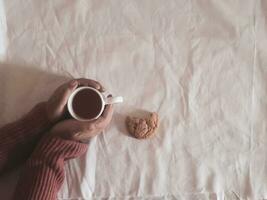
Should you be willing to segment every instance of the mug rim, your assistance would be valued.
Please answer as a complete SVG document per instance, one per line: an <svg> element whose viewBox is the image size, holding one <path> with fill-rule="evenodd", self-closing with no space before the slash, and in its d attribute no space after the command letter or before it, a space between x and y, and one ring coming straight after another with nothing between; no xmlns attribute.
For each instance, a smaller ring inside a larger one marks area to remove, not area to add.
<svg viewBox="0 0 267 200"><path fill-rule="evenodd" d="M74 90L70 96L69 96L67 104L67 107L70 114L74 119L81 121L91 121L99 118L101 115L103 111L105 106L105 102L102 94L96 89L92 87L88 86L83 86ZM97 116L93 118L89 119L83 118L79 116L75 113L72 105L74 97L75 97L78 92L82 91L83 90L92 90L96 92L99 96L101 99L101 104L102 102L101 109L101 110Z"/></svg>

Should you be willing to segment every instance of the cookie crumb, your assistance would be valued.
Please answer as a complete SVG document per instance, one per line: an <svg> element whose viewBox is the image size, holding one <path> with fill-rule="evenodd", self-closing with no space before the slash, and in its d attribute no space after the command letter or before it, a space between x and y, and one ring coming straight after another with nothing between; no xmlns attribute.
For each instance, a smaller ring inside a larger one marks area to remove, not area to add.
<svg viewBox="0 0 267 200"><path fill-rule="evenodd" d="M138 139L145 139L152 136L155 132L159 125L158 114L154 112L152 113L150 113L148 117L144 119L142 118L133 117L127 116L126 121L126 125L128 130L131 135Z"/></svg>

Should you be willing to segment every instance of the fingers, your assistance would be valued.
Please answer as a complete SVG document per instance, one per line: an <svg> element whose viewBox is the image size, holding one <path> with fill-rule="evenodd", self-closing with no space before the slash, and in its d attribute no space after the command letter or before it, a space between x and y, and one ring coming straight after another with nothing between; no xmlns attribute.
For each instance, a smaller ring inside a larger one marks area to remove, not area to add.
<svg viewBox="0 0 267 200"><path fill-rule="evenodd" d="M62 96L61 101L62 99L62 105L65 105L67 102L68 98L73 91L79 86L90 86L95 88L96 89L101 91L102 93L105 90L103 86L98 82L90 79L86 79L82 78L80 79L75 79L68 82L62 86Z"/></svg>
<svg viewBox="0 0 267 200"><path fill-rule="evenodd" d="M101 132L101 130L97 128L93 122L85 122L77 121L71 125L73 130L72 129L73 134L72 135L72 139L76 140L77 141L83 141L81 142L87 141L91 138L97 135L97 134Z"/></svg>
<svg viewBox="0 0 267 200"><path fill-rule="evenodd" d="M113 111L112 105L107 105L102 115L96 120L87 122L82 121L78 121L74 119L70 119L63 121L56 125L56 129L55 127L53 132L60 133L61 137L66 138L68 138L77 141L87 141L91 138L102 132L110 122L112 117Z"/></svg>
<svg viewBox="0 0 267 200"><path fill-rule="evenodd" d="M105 90L105 88L97 81L89 79L79 78L81 79L76 79L78 82L80 87L81 86L89 86L94 88L100 91L100 92L104 92Z"/></svg>
<svg viewBox="0 0 267 200"><path fill-rule="evenodd" d="M106 127L110 122L112 118L113 112L113 110L112 105L107 105L102 115L97 119L93 121L87 122L76 121L76 122L77 123L73 124L73 128L74 128L76 133L74 136L74 138L82 140L86 139L85 140L98 134L106 128Z"/></svg>
<svg viewBox="0 0 267 200"><path fill-rule="evenodd" d="M106 106L101 116L102 117L106 119L108 118L108 119L112 117L113 111L113 106L114 105L110 104Z"/></svg>
<svg viewBox="0 0 267 200"><path fill-rule="evenodd" d="M102 92L105 90L103 86L98 82L93 80L81 78L82 79L75 79L68 82L60 87L61 92L59 92L58 96L60 100L60 109L64 109L63 108L67 103L69 97L74 90L79 86L89 86L93 87L101 92Z"/></svg>
<svg viewBox="0 0 267 200"><path fill-rule="evenodd" d="M61 99L60 106L63 107L67 104L68 99L71 94L78 86L78 82L75 80L73 80L69 82L63 86L63 93Z"/></svg>
<svg viewBox="0 0 267 200"><path fill-rule="evenodd" d="M96 126L99 127L106 127L110 122L112 118L113 114L113 107L110 103L110 105L107 105L104 110L102 114L95 122Z"/></svg>
<svg viewBox="0 0 267 200"><path fill-rule="evenodd" d="M83 142L84 143L88 143L89 140L93 137L94 137L100 133L102 132L100 130L96 130L93 132L83 132L76 134L75 134L73 138L77 141Z"/></svg>

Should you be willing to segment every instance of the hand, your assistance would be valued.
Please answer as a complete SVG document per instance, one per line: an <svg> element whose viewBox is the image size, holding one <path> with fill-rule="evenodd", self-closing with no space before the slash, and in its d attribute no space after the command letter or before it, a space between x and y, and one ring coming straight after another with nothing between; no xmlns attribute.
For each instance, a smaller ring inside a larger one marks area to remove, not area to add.
<svg viewBox="0 0 267 200"><path fill-rule="evenodd" d="M113 109L112 105L107 105L104 110L102 114L98 119L91 121L86 122L82 121L78 121L74 119L69 119L62 121L58 123L51 129L50 134L54 136L58 136L63 138L77 141L82 142L87 142L90 138L95 136L101 132L107 127L110 122L112 118L113 113Z"/></svg>
<svg viewBox="0 0 267 200"><path fill-rule="evenodd" d="M98 82L93 80L87 79L74 79L58 87L50 98L46 103L46 109L48 118L50 122L54 123L62 119L67 112L67 102L69 97L74 90L79 86L88 86L93 87L101 92L105 90L103 86Z"/></svg>

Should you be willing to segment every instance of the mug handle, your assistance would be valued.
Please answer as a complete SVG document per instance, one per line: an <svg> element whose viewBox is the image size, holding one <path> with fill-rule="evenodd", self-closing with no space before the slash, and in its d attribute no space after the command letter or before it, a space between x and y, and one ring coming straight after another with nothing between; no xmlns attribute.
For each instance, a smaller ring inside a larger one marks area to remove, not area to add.
<svg viewBox="0 0 267 200"><path fill-rule="evenodd" d="M104 100L106 105L109 104L121 103L123 102L123 98L122 96L112 97L113 96L109 97L107 97L111 94L107 92L104 92L103 94L102 92Z"/></svg>

